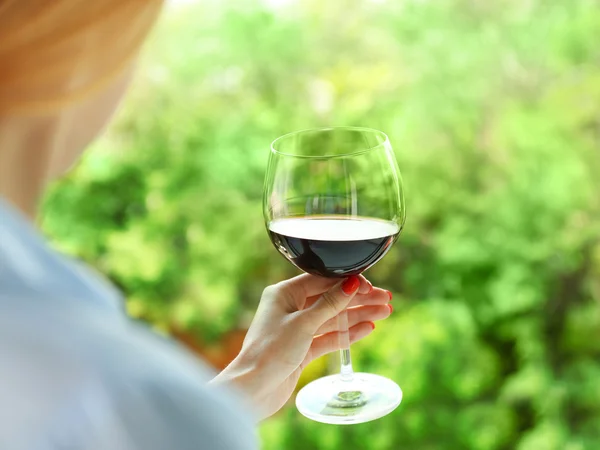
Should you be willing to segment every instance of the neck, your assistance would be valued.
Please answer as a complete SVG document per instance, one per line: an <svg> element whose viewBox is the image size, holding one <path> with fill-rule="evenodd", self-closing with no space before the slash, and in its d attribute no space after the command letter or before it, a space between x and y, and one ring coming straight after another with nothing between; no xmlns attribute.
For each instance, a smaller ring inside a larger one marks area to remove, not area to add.
<svg viewBox="0 0 600 450"><path fill-rule="evenodd" d="M33 221L36 215L39 203L49 179L52 157L59 141L58 127L55 120L40 118L0 118L0 195Z"/></svg>

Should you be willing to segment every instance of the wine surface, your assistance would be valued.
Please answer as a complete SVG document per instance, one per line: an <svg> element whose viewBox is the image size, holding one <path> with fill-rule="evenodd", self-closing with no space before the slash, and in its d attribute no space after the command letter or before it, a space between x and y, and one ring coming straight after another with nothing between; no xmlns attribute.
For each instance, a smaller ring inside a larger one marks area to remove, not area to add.
<svg viewBox="0 0 600 450"><path fill-rule="evenodd" d="M343 277L359 274L373 265L383 257L401 230L397 223L369 218L352 218L324 216L308 216L273 220L269 225L269 235L276 248L289 260L303 271L326 277Z"/></svg>

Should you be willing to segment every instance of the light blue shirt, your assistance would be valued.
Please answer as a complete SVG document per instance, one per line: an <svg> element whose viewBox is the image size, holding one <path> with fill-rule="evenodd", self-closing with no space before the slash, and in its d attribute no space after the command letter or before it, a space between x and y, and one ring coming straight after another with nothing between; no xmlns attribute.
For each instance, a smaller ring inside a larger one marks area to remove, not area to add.
<svg viewBox="0 0 600 450"><path fill-rule="evenodd" d="M255 428L240 399L207 383L213 375L210 370L174 343L156 335L126 317L119 292L103 279L84 266L51 250L27 221L0 199L0 450L248 450L257 448Z"/></svg>

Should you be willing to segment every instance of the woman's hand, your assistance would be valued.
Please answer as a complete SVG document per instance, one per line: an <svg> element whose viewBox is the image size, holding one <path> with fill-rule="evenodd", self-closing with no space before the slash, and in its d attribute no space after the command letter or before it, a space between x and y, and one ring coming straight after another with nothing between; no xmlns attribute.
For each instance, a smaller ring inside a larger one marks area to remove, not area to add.
<svg viewBox="0 0 600 450"><path fill-rule="evenodd" d="M391 293L374 287L362 276L353 276L345 280L334 280L305 274L268 287L264 291L255 317L245 339L241 352L231 364L212 381L218 383L232 383L242 390L257 407L260 418L268 417L280 409L287 401L293 392L303 368L315 358L339 349L339 335L337 315L348 308L349 339L352 344L370 334L374 328L374 321L386 318L391 314Z"/></svg>

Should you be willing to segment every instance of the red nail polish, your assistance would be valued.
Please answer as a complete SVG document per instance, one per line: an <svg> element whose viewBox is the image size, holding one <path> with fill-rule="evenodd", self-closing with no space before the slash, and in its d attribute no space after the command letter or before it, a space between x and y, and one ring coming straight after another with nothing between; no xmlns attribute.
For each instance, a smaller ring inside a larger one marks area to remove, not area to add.
<svg viewBox="0 0 600 450"><path fill-rule="evenodd" d="M360 281L358 277L356 276L351 276L344 281L341 286L342 291L347 295L351 295L352 294L358 289L360 285Z"/></svg>
<svg viewBox="0 0 600 450"><path fill-rule="evenodd" d="M386 291L389 297L389 301L391 301L393 296L392 297L392 293L390 291Z"/></svg>
<svg viewBox="0 0 600 450"><path fill-rule="evenodd" d="M390 315L393 311L393 306L390 304L386 305L389 307L390 313Z"/></svg>
<svg viewBox="0 0 600 450"><path fill-rule="evenodd" d="M375 323L373 322L368 322L372 328L373 331L375 328Z"/></svg>

